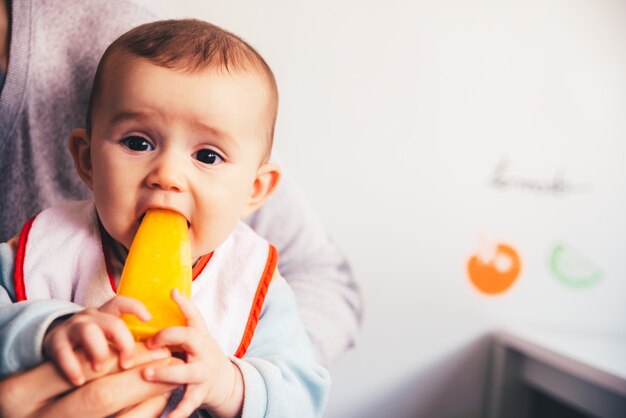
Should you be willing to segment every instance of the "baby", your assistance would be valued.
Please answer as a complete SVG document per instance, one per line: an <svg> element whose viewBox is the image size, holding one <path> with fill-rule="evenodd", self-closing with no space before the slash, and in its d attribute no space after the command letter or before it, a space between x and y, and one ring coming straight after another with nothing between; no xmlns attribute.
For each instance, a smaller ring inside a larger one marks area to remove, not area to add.
<svg viewBox="0 0 626 418"><path fill-rule="evenodd" d="M112 346L119 354L121 368L132 367L133 337L119 317L123 313L133 314L145 321L151 313L137 300L114 295L131 242L147 209L166 208L182 214L188 220L194 275L191 301L175 291L171 295L187 319L187 326L166 328L147 341L148 348L183 347L187 363L144 370L146 380L187 385L187 390L170 417L186 417L201 407L214 416L321 416L329 387L329 374L316 362L289 287L276 270L277 251L239 220L259 208L274 190L280 178L280 167L269 161L279 98L274 76L263 58L242 39L209 23L195 20L171 20L145 24L124 34L107 49L97 68L85 128L72 131L68 145L80 178L93 191L93 200L51 207L29 220L21 231L17 245L4 244L0 251L2 281L0 300L3 322L0 346L9 372L31 367L47 357L77 386L84 382L76 351L86 354L95 370L101 368Z"/></svg>

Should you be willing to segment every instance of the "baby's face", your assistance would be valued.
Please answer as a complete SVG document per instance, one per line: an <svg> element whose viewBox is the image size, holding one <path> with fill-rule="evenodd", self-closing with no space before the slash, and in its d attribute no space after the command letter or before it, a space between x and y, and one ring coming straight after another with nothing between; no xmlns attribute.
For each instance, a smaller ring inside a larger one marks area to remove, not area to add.
<svg viewBox="0 0 626 418"><path fill-rule="evenodd" d="M268 89L260 76L248 73L228 73L214 69L193 73L158 67L146 59L124 55L122 59L116 58L105 77L101 95L93 115L91 140L92 184L96 206L103 225L112 237L129 248L143 216L149 208L169 208L181 213L188 219L193 258L198 257L213 250L225 240L236 224L249 210L248 203L266 147Z"/></svg>

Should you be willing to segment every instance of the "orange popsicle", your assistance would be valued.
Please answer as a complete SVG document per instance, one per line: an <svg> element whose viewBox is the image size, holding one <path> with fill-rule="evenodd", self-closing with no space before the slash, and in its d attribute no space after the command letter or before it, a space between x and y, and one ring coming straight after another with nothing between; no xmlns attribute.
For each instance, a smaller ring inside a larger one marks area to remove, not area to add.
<svg viewBox="0 0 626 418"><path fill-rule="evenodd" d="M135 298L144 303L152 315L151 321L144 322L130 314L123 314L122 318L138 341L145 340L166 327L186 325L186 320L178 307L171 299L171 291L176 287L184 296L191 297L192 272L191 253L187 221L183 216L176 212L163 209L151 209L146 214L131 245L120 281L118 294Z"/></svg>

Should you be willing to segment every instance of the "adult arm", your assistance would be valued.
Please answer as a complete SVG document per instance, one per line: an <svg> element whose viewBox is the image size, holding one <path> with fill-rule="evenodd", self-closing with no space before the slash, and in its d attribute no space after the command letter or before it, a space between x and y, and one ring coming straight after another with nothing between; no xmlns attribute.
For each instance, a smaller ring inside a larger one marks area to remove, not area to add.
<svg viewBox="0 0 626 418"><path fill-rule="evenodd" d="M261 208L245 220L256 232L275 245L280 253L278 269L294 291L300 315L310 338L315 346L317 357L323 365L328 366L349 347L353 346L359 329L362 315L362 299L357 285L353 277L346 259L331 240L321 221L288 174L283 169L283 177L276 191Z"/></svg>

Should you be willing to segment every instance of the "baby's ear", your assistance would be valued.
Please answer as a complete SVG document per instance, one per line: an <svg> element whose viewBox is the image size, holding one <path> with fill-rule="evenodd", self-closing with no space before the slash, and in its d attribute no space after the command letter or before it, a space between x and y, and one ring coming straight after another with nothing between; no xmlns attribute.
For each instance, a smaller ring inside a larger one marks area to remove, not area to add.
<svg viewBox="0 0 626 418"><path fill-rule="evenodd" d="M252 213L264 203L275 190L280 180L281 174L280 167L274 163L264 163L258 170L247 204L242 217L244 217Z"/></svg>
<svg viewBox="0 0 626 418"><path fill-rule="evenodd" d="M78 174L85 184L91 189L93 189L92 168L92 164L90 150L91 141L85 129L80 128L72 131L68 141L68 147L73 159L76 170Z"/></svg>

